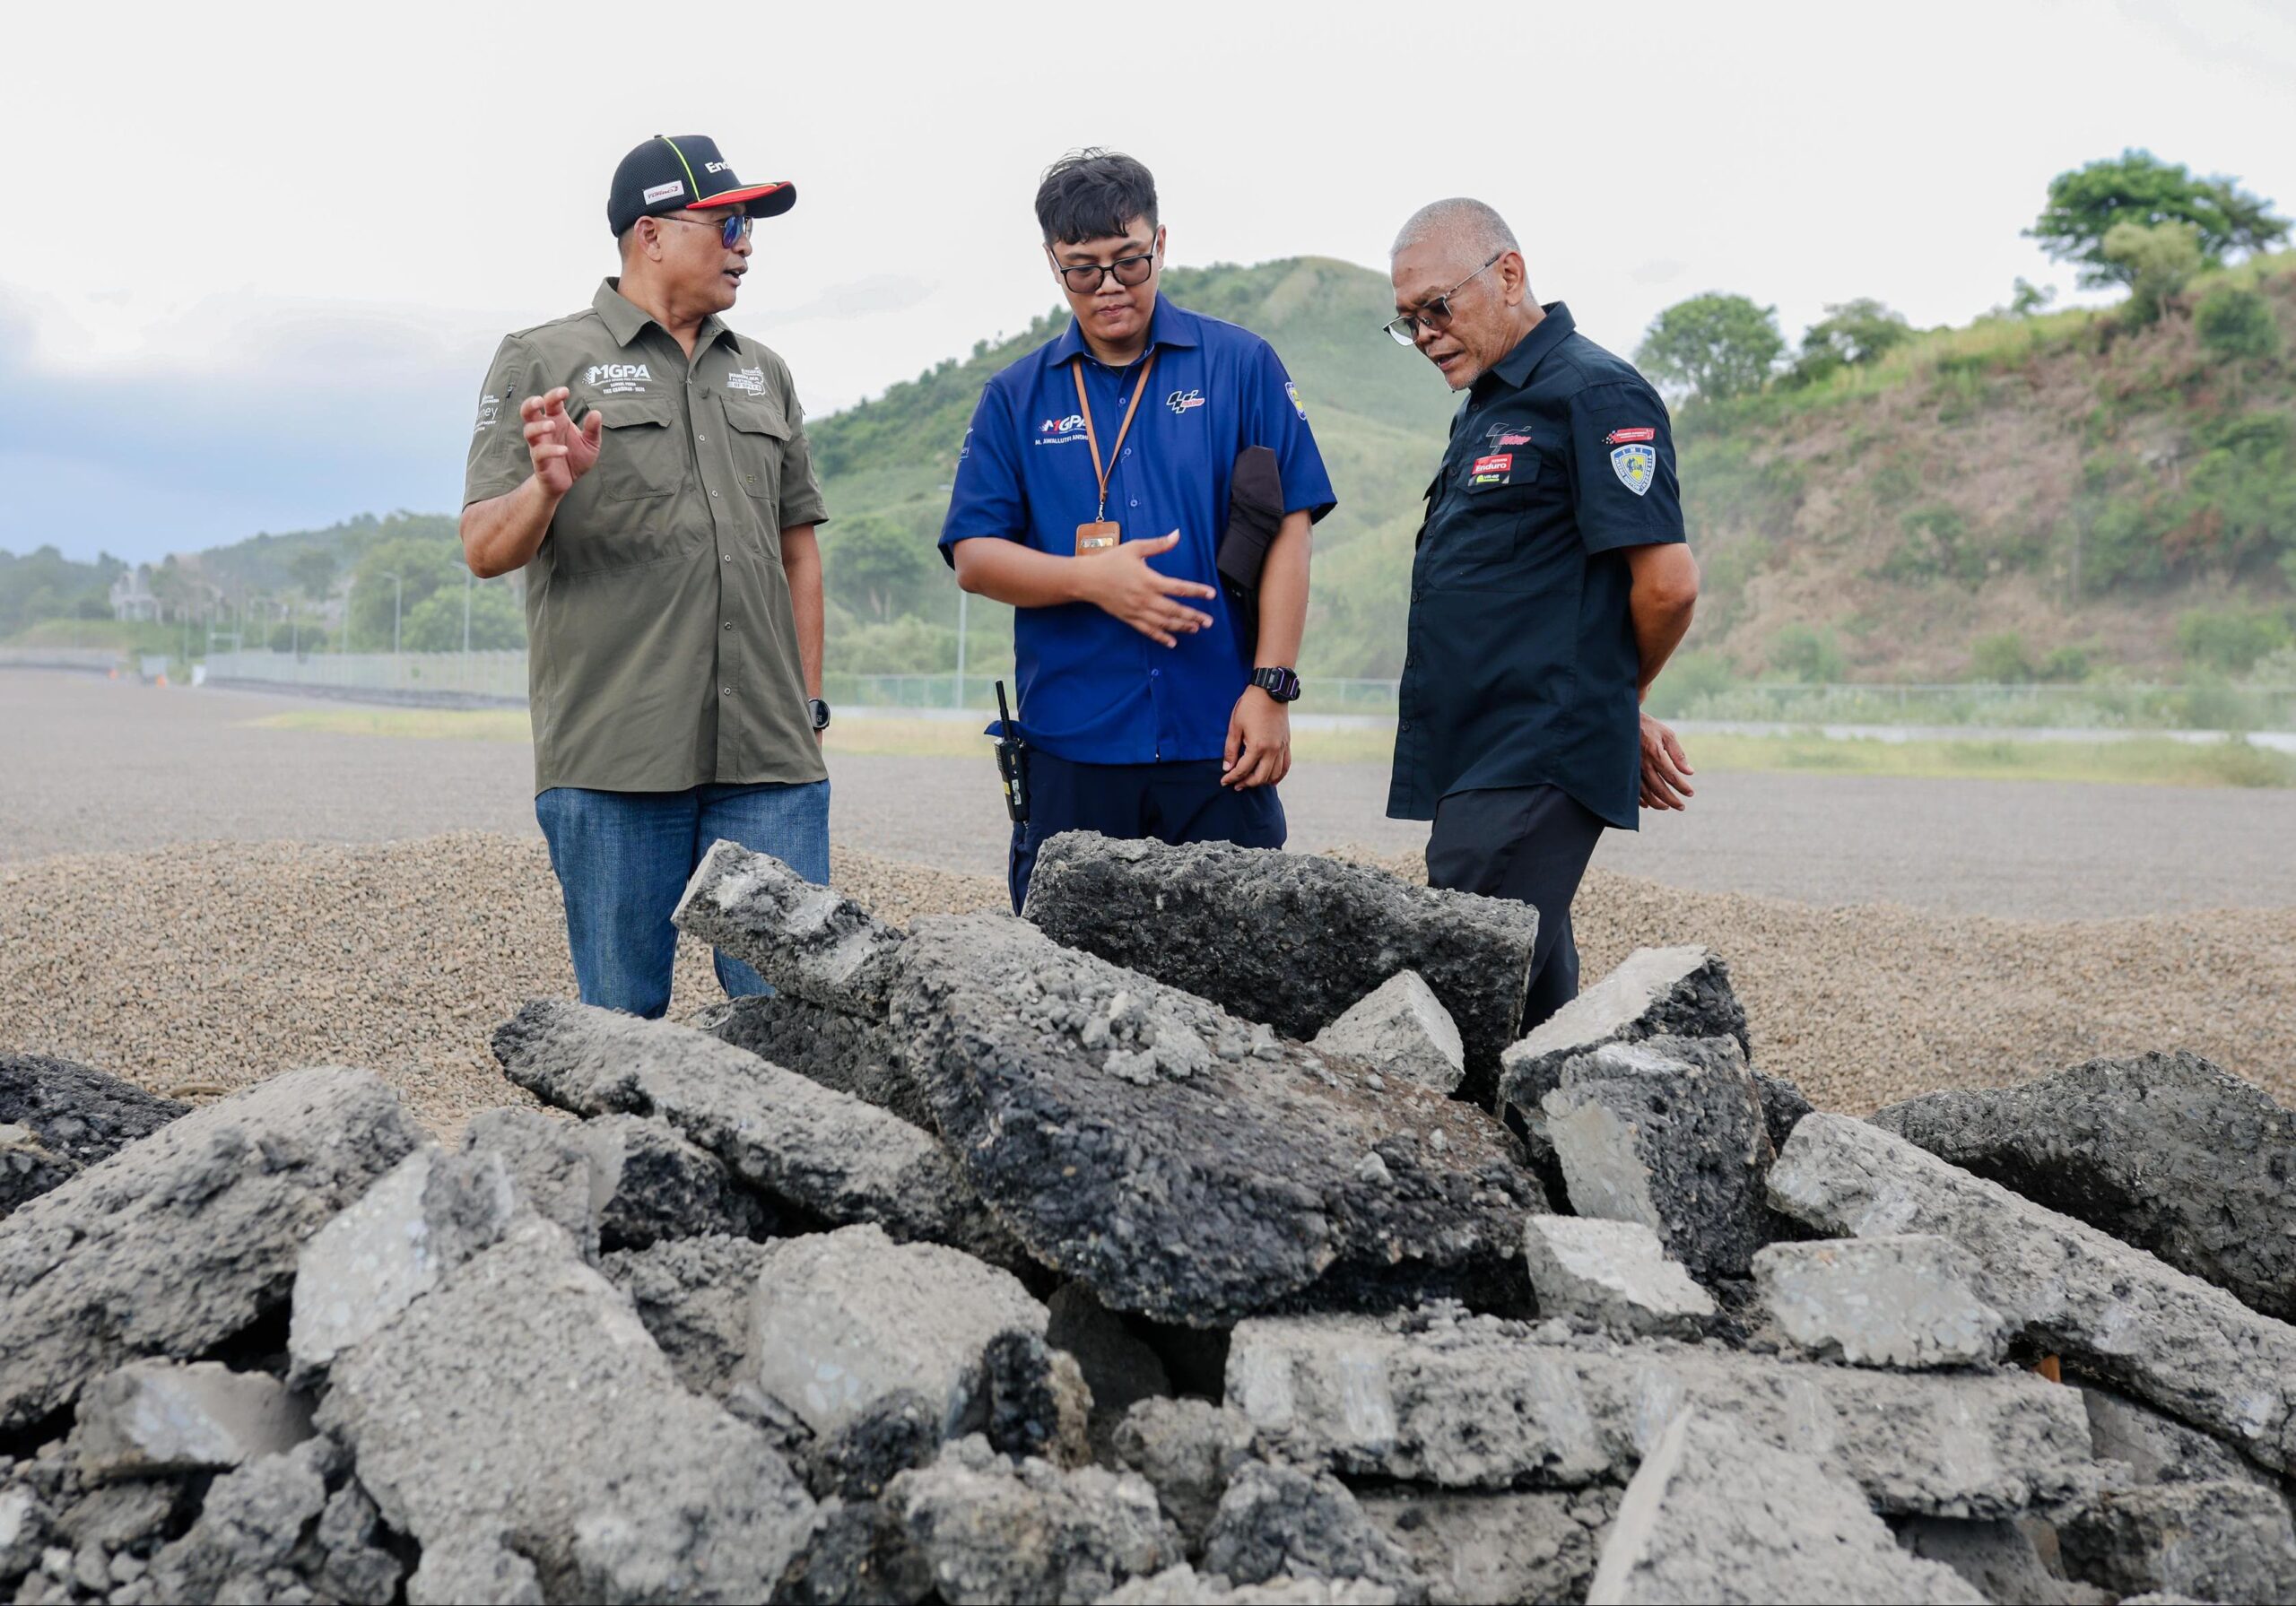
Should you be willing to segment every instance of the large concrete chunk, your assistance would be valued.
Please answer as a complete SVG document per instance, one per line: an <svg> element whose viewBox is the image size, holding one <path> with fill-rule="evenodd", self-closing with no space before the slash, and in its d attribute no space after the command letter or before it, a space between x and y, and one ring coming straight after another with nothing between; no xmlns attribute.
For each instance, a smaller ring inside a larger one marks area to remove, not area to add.
<svg viewBox="0 0 2296 1606"><path fill-rule="evenodd" d="M1429 1598L1437 1606L1479 1606L1483 1602L1583 1601L1598 1559L1600 1541L1615 1515L1619 1491L1600 1484L1581 1490L1456 1494L1410 1489L1360 1496L1364 1513L1407 1552L1430 1586Z"/></svg>
<svg viewBox="0 0 2296 1606"><path fill-rule="evenodd" d="M695 1393L726 1401L739 1378L749 1347L752 1300L761 1263L772 1246L741 1237L712 1236L661 1240L643 1249L609 1253L599 1257L600 1271L631 1298L642 1322L672 1365L681 1384Z"/></svg>
<svg viewBox="0 0 2296 1606"><path fill-rule="evenodd" d="M920 920L903 951L892 1020L906 1037L906 1058L969 1177L1037 1257L1089 1285L1109 1307L1205 1327L1291 1302L1386 1306L1428 1291L1502 1303L1522 1298L1519 1220L1544 1202L1490 1117L1429 1089L1285 1042L1178 989L1058 945L1027 924L998 916Z"/></svg>
<svg viewBox="0 0 2296 1606"><path fill-rule="evenodd" d="M836 1224L874 1221L897 1238L946 1243L1006 1263L1018 1253L937 1141L896 1116L763 1061L699 1031L558 1000L535 1000L494 1033L493 1048L509 1078L551 1103L587 1116L618 1112L657 1116L726 1163L736 1176L776 1202Z"/></svg>
<svg viewBox="0 0 2296 1606"><path fill-rule="evenodd" d="M1415 971L1399 971L1318 1032L1309 1046L1324 1053L1350 1056L1369 1063L1383 1074L1400 1076L1448 1095L1457 1090L1465 1073L1464 1049L1457 1026L1428 985Z"/></svg>
<svg viewBox="0 0 2296 1606"><path fill-rule="evenodd" d="M1306 1041L1403 968L1418 972L1447 1010L1463 1041L1470 1093L1488 1096L1500 1055L1518 1029L1536 934L1536 912L1526 904L1413 885L1383 871L1322 857L1213 844L1178 846L1075 832L1053 837L1039 849L1024 914L1054 939L1191 993L1294 1038Z"/></svg>
<svg viewBox="0 0 2296 1606"><path fill-rule="evenodd" d="M786 993L728 999L694 1012L688 1024L773 1063L887 1110L929 1132L933 1127L932 1115L901 1063L899 1043L882 1020L820 1005Z"/></svg>
<svg viewBox="0 0 2296 1606"><path fill-rule="evenodd" d="M1664 1335L1695 1338L1718 1311L1714 1301L1665 1250L1654 1231L1639 1222L1534 1214L1526 1224L1526 1266L1542 1316L1575 1318L1623 1335Z"/></svg>
<svg viewBox="0 0 2296 1606"><path fill-rule="evenodd" d="M1638 1222L1652 1229L1670 1254L1700 1277L1743 1276L1771 1232L1762 1197L1762 1178L1773 1156L1754 1083L1740 1064L1700 1063L1643 1043L1609 1045L1566 1063L1561 1085L1542 1100L1548 1140L1553 1146L1572 1209L1579 1216Z"/></svg>
<svg viewBox="0 0 2296 1606"><path fill-rule="evenodd" d="M2055 1531L2034 1519L1984 1522L1946 1518L1905 1517L1892 1522L1900 1543L1910 1555L1951 1567L1988 1601L2030 1606L2111 1606L2112 1597L2094 1586L2069 1580L2050 1570L2034 1537L2037 1532L2048 1539L2051 1554L2056 1554Z"/></svg>
<svg viewBox="0 0 2296 1606"><path fill-rule="evenodd" d="M311 1435L309 1403L263 1373L239 1373L216 1363L133 1362L86 1385L78 1405L73 1442L83 1472L92 1478L144 1477L179 1471L234 1467L260 1456L284 1452Z"/></svg>
<svg viewBox="0 0 2296 1606"><path fill-rule="evenodd" d="M760 1260L752 1299L749 1376L819 1434L831 1433L861 1416L888 1394L909 1389L923 1396L937 1414L940 1436L952 1437L986 1425L986 1351L999 1335L1017 1329L1042 1338L1048 1314L1012 1275L941 1246L895 1243L873 1224L776 1242Z"/></svg>
<svg viewBox="0 0 2296 1606"><path fill-rule="evenodd" d="M1628 1485L1587 1595L1588 1606L1623 1606L1676 1602L1793 1602L1985 1603L1986 1598L1949 1567L1907 1555L1852 1484L1810 1456L1744 1437L1729 1423L1692 1407L1678 1414L1658 1437Z"/></svg>
<svg viewBox="0 0 2296 1606"><path fill-rule="evenodd" d="M1541 1100L1561 1084L1561 1070L1567 1061L1608 1045L1667 1036L1692 1038L1728 1037L1750 1056L1745 1015L1731 987L1726 962L1702 945L1636 950L1617 968L1502 1053L1494 1107L1535 1139L1541 1124Z"/></svg>
<svg viewBox="0 0 2296 1606"><path fill-rule="evenodd" d="M1948 1164L1893 1133L1853 1118L1820 1113L1803 1119L1769 1176L1773 1206L1828 1235L1866 1237L1929 1232L1960 1243L1982 1268L1984 1297L2025 1333L2067 1361L2241 1447L2251 1458L2283 1471L2296 1466L2296 1329L2257 1313L2223 1291L2074 1220Z"/></svg>
<svg viewBox="0 0 2296 1606"><path fill-rule="evenodd" d="M1841 1359L1854 1365L1908 1368L1995 1365L2004 1358L2009 1335L2007 1320L1979 1292L1983 1272L1959 1245L1932 1235L1775 1244L1762 1250L1752 1262L1757 1285L1780 1332L1794 1344L1819 1358Z"/></svg>
<svg viewBox="0 0 2296 1606"><path fill-rule="evenodd" d="M1955 1516L2002 1516L2084 1490L2093 1480L2087 1426L2076 1393L2020 1372L1947 1379L1862 1371L1649 1340L1631 1344L1486 1318L1433 1315L1407 1319L1322 1316L1251 1319L1235 1329L1227 1369L1227 1400L1252 1420L1261 1445L1286 1460L1358 1476L1421 1481L1449 1489L1567 1488L1624 1480L1680 1408L1693 1404L1752 1438L1813 1454L1852 1478L1880 1510Z"/></svg>
<svg viewBox="0 0 2296 1606"><path fill-rule="evenodd" d="M2081 1391L2091 1426L2092 1447L2097 1459L2120 1462L2129 1467L2136 1483L2242 1480L2277 1489L2281 1480L2222 1441L2110 1390L2092 1385L2082 1385Z"/></svg>
<svg viewBox="0 0 2296 1606"><path fill-rule="evenodd" d="M153 1095L123 1080L65 1061L42 1055L0 1053L0 1217L184 1114L188 1105Z"/></svg>
<svg viewBox="0 0 2296 1606"><path fill-rule="evenodd" d="M2260 1089L2187 1052L2098 1060L2014 1087L1926 1095L1885 1108L1872 1120L1950 1162L2053 1210L2074 1217L2231 1292L2254 1308L2285 1321L2296 1321L2296 1116Z"/></svg>
<svg viewBox="0 0 2296 1606"><path fill-rule="evenodd" d="M1240 1413L1194 1398L1153 1398L1139 1402L1128 1411L1113 1437L1114 1450L1124 1463L1147 1479L1156 1490L1161 1506L1178 1528L1192 1552L1198 1549L1231 1480L1248 1458L1253 1438L1252 1425Z"/></svg>
<svg viewBox="0 0 2296 1606"><path fill-rule="evenodd" d="M2060 1555L2073 1575L2123 1596L2164 1591L2213 1602L2284 1602L2296 1598L2296 1532L2284 1496L2244 1480L2173 1483L2100 1493L2057 1519Z"/></svg>
<svg viewBox="0 0 2296 1606"><path fill-rule="evenodd" d="M934 1465L900 1474L887 1489L883 1502L906 1526L912 1543L925 1555L940 1597L955 1606L1018 1601L1078 1603L1100 1601L1129 1578L1152 1575L1183 1559L1178 1538L1161 1516L1154 1490L1138 1475L1091 1468L1065 1472L1040 1459L1008 1462L978 1437L947 1446Z"/></svg>
<svg viewBox="0 0 2296 1606"><path fill-rule="evenodd" d="M1390 1588L1400 1602L1425 1602L1430 1590L1410 1554L1371 1522L1348 1489L1334 1477L1256 1462L1244 1465L1228 1485L1206 1535L1202 1561L1205 1570L1239 1584L1262 1584L1285 1578L1365 1581Z"/></svg>
<svg viewBox="0 0 2296 1606"><path fill-rule="evenodd" d="M641 1247L665 1238L717 1235L761 1236L773 1220L758 1198L734 1180L722 1160L686 1140L665 1121L613 1113L574 1124L530 1108L506 1107L482 1113L465 1132L465 1150L500 1152L520 1188L542 1214L567 1228L584 1246L610 1251Z"/></svg>
<svg viewBox="0 0 2296 1606"><path fill-rule="evenodd" d="M762 1600L811 1532L813 1505L760 1432L685 1391L622 1296L583 1262L561 1228L529 1218L497 1245L460 1267L389 1328L335 1361L319 1424L353 1446L360 1477L389 1524L423 1546L474 1555L511 1548L531 1563L545 1599Z"/></svg>
<svg viewBox="0 0 2296 1606"><path fill-rule="evenodd" d="M286 1299L302 1241L416 1147L421 1133L392 1089L366 1071L317 1069L291 1072L179 1118L0 1220L0 1431L25 1428L71 1402L84 1381L136 1358L194 1358L278 1309Z"/></svg>
<svg viewBox="0 0 2296 1606"><path fill-rule="evenodd" d="M808 882L777 858L720 839L703 856L672 916L677 927L748 963L778 990L824 1006L859 1014L882 1016L892 959L901 942L900 933L879 923L865 909L831 889Z"/></svg>

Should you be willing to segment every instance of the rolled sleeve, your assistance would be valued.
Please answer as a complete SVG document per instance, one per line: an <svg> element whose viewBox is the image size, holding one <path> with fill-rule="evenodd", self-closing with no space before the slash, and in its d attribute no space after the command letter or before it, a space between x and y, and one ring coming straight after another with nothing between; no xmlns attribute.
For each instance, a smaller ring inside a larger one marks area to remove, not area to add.
<svg viewBox="0 0 2296 1606"><path fill-rule="evenodd" d="M1277 457L1285 512L1309 511L1311 520L1319 520L1335 508L1337 501L1299 393L1273 347L1261 345L1248 405L1247 445L1266 446Z"/></svg>
<svg viewBox="0 0 2296 1606"><path fill-rule="evenodd" d="M1570 400L1570 425L1576 471L1576 519L1584 544L1589 552L1683 541L1684 528L1670 421L1661 399L1645 384L1614 383L1588 386Z"/></svg>
<svg viewBox="0 0 2296 1606"><path fill-rule="evenodd" d="M1028 510L1020 469L1018 438L1006 404L993 386L984 388L959 455L949 507L938 543L944 560L952 566L954 544L968 539L988 537L1026 542L1028 534Z"/></svg>
<svg viewBox="0 0 2296 1606"><path fill-rule="evenodd" d="M542 395L552 387L538 355L516 334L504 338L487 372L466 459L464 506L508 494L525 482L532 472L532 461L524 438L520 407L526 399Z"/></svg>
<svg viewBox="0 0 2296 1606"><path fill-rule="evenodd" d="M786 373L782 404L791 431L781 450L778 517L780 529L826 524L828 519L825 499L811 458L809 440L804 429L803 407Z"/></svg>

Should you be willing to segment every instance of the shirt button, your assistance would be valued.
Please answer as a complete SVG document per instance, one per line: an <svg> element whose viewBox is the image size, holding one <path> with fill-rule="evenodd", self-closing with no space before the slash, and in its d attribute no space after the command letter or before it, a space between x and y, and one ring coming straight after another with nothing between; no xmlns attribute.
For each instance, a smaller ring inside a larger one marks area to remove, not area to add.
<svg viewBox="0 0 2296 1606"><path fill-rule="evenodd" d="M730 630L734 628L731 621L724 622L723 629L726 630Z"/></svg>
<svg viewBox="0 0 2296 1606"><path fill-rule="evenodd" d="M709 493L713 499L718 498L718 493L713 489Z"/></svg>
<svg viewBox="0 0 2296 1606"><path fill-rule="evenodd" d="M1161 668L1152 668L1150 672L1151 678L1157 678L1161 676Z"/></svg>
<svg viewBox="0 0 2296 1606"><path fill-rule="evenodd" d="M733 560L732 554L727 553L723 555L723 560L729 563Z"/></svg>
<svg viewBox="0 0 2296 1606"><path fill-rule="evenodd" d="M697 440L706 442L707 435L697 434Z"/></svg>
<svg viewBox="0 0 2296 1606"><path fill-rule="evenodd" d="M731 696L731 687L726 687L721 689L722 695Z"/></svg>

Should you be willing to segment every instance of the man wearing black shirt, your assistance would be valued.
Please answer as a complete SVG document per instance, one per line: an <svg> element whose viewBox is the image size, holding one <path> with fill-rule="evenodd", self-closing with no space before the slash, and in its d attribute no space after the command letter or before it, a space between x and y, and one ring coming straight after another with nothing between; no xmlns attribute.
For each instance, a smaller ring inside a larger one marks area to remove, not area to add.
<svg viewBox="0 0 2296 1606"><path fill-rule="evenodd" d="M1699 575L1685 542L1668 415L1658 395L1631 366L1577 333L1566 306L1535 300L1514 237L1492 208L1464 199L1432 203L1406 222L1392 251L1396 338L1431 359L1462 398L1417 544L1388 816L1434 821L1427 855L1431 884L1532 902L1541 916L1524 1029L1540 1023L1578 991L1569 907L1604 826L1637 829L1637 806L1680 810L1692 794L1691 768L1673 734L1639 706L1690 624Z"/></svg>

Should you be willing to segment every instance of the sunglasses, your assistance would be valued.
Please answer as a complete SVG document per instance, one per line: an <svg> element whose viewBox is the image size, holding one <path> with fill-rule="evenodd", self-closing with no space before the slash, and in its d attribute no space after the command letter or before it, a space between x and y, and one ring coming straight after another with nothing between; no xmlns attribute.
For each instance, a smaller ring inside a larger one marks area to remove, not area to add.
<svg viewBox="0 0 2296 1606"><path fill-rule="evenodd" d="M1409 347L1415 344L1419 328L1423 327L1431 334L1439 334L1448 327L1453 317L1450 298L1506 255L1502 251L1445 292L1428 300L1414 313L1401 314L1382 326L1399 343Z"/></svg>
<svg viewBox="0 0 2296 1606"><path fill-rule="evenodd" d="M732 213L721 219L710 220L684 217L673 213L652 214L659 221L667 221L718 229L722 245L727 249L732 249L737 242L750 235L754 220L745 213Z"/></svg>
<svg viewBox="0 0 2296 1606"><path fill-rule="evenodd" d="M1155 258L1152 253L1118 258L1107 265L1091 264L1062 266L1056 269L1072 293L1082 295L1094 293L1100 289L1105 278L1113 278L1118 285L1128 288L1136 287L1145 282L1152 273Z"/></svg>

